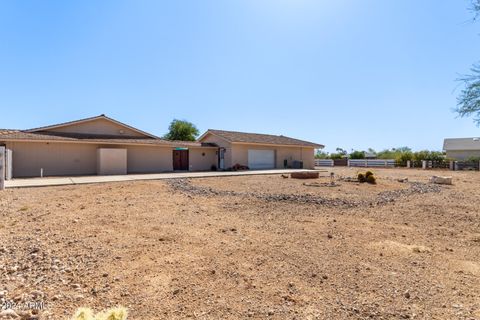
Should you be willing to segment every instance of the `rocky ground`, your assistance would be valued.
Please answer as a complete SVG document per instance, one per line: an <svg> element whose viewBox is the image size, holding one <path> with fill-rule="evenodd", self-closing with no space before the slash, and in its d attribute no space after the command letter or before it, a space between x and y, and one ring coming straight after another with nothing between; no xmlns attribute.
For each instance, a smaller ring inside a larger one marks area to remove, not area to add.
<svg viewBox="0 0 480 320"><path fill-rule="evenodd" d="M7 190L0 193L0 301L4 309L5 319L18 315L20 319L68 319L77 307L86 306L99 310L122 304L130 310L130 319L386 319L480 319L480 174L476 172L438 172L414 170L375 170L378 185L359 184L351 181L358 170L334 168L335 183L331 186L329 172L314 181L285 179L278 175L138 182ZM427 180L433 174L454 176L454 186L431 185Z"/></svg>

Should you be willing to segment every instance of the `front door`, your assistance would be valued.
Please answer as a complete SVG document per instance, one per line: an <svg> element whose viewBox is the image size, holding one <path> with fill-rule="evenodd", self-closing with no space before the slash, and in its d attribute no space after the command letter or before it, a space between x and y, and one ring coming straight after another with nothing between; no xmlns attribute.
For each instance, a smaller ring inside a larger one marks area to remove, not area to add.
<svg viewBox="0 0 480 320"><path fill-rule="evenodd" d="M174 150L173 153L173 169L176 170L189 170L189 154L188 150Z"/></svg>
<svg viewBox="0 0 480 320"><path fill-rule="evenodd" d="M224 170L225 168L225 150L224 148L220 148L219 151L219 168L220 170Z"/></svg>

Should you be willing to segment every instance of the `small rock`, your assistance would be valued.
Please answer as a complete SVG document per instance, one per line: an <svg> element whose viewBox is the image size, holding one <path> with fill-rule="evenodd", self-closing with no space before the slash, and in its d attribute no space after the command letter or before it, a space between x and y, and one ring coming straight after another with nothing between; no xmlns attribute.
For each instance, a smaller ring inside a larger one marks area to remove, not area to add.
<svg viewBox="0 0 480 320"><path fill-rule="evenodd" d="M21 317L14 311L15 310L10 309L7 309L0 312L0 318L13 319L17 319Z"/></svg>
<svg viewBox="0 0 480 320"><path fill-rule="evenodd" d="M58 295L54 295L51 299L53 300L51 301L56 301L62 298L62 297L59 293Z"/></svg>
<svg viewBox="0 0 480 320"><path fill-rule="evenodd" d="M79 301L84 299L84 296L81 294L77 295L75 297L76 302L77 301Z"/></svg>
<svg viewBox="0 0 480 320"><path fill-rule="evenodd" d="M72 284L71 286L72 288L77 290L80 289L81 289L81 285L79 284Z"/></svg>

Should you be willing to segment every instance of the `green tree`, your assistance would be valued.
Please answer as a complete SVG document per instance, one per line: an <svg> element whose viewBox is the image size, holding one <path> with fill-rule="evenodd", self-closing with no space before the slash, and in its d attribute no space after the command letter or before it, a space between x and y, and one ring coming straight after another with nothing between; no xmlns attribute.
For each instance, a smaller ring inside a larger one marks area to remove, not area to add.
<svg viewBox="0 0 480 320"><path fill-rule="evenodd" d="M464 85L457 100L457 106L456 111L460 117L464 117L473 116L476 124L480 126L480 64L475 64L471 69L471 74L463 77L459 79ZM472 10L475 14L474 21L479 17L480 13L480 0L472 0Z"/></svg>
<svg viewBox="0 0 480 320"><path fill-rule="evenodd" d="M330 159L334 159L332 160L338 159L342 159L347 157L348 153L347 151L341 148L336 148L336 153L334 153L330 154Z"/></svg>
<svg viewBox="0 0 480 320"><path fill-rule="evenodd" d="M351 152L349 156L350 159L365 159L365 151L359 151L355 150Z"/></svg>
<svg viewBox="0 0 480 320"><path fill-rule="evenodd" d="M386 160L389 159L393 159L400 163L405 163L409 160L413 160L413 153L411 149L407 147L402 147L398 148L386 149L377 153L377 158Z"/></svg>
<svg viewBox="0 0 480 320"><path fill-rule="evenodd" d="M163 138L168 140L189 141L195 141L199 134L199 130L197 129L195 125L185 120L180 120L174 119L169 126L169 132Z"/></svg>
<svg viewBox="0 0 480 320"><path fill-rule="evenodd" d="M329 156L328 152L326 152L322 150L318 149L315 155L316 160L317 159L328 159L329 157Z"/></svg>

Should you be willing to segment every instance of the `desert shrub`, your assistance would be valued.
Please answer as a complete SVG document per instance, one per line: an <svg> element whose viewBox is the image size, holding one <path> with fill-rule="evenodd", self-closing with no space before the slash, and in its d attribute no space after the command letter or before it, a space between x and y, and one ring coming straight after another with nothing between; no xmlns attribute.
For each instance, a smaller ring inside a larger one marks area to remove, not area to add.
<svg viewBox="0 0 480 320"><path fill-rule="evenodd" d="M369 171L368 170L365 174L365 177L368 178L369 176L373 176L373 172Z"/></svg>
<svg viewBox="0 0 480 320"><path fill-rule="evenodd" d="M470 156L472 157L468 157L466 160L466 162L476 162L480 161L480 157Z"/></svg>
<svg viewBox="0 0 480 320"><path fill-rule="evenodd" d="M370 175L366 177L366 182L370 184L376 184L376 179L374 175Z"/></svg>
<svg viewBox="0 0 480 320"><path fill-rule="evenodd" d="M359 182L362 183L366 182L367 181L365 175L363 173L359 173L357 177Z"/></svg>
<svg viewBox="0 0 480 320"><path fill-rule="evenodd" d="M338 153L332 153L329 158L333 160L342 159L346 158L345 157L345 155Z"/></svg>
<svg viewBox="0 0 480 320"><path fill-rule="evenodd" d="M126 320L128 315L128 311L124 308L120 307L119 308L115 308L107 310L108 311L97 313L99 314L94 315L92 310L87 308L79 308L72 319L73 320Z"/></svg>

